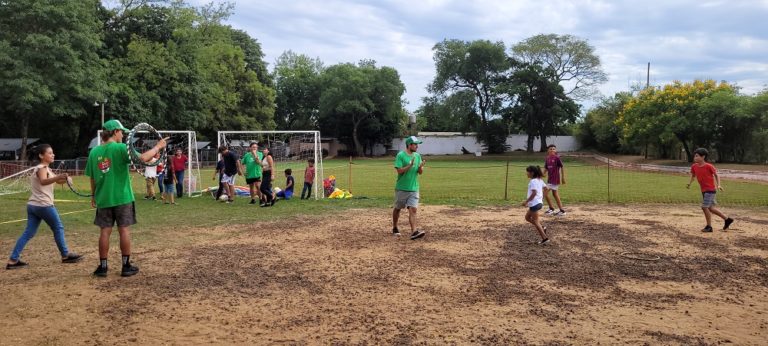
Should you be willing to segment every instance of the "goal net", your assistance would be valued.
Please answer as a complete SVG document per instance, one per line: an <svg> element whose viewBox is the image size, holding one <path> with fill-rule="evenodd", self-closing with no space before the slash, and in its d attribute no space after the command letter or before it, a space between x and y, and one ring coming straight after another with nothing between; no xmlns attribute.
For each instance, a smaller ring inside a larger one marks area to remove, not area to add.
<svg viewBox="0 0 768 346"><path fill-rule="evenodd" d="M200 186L201 182L200 175L200 161L198 155L196 131L157 130L157 132L164 138L168 138L166 149L169 157L173 155L177 149L181 149L182 153L188 157L188 161L184 176L184 193L191 196L201 190ZM157 138L146 131L138 131L134 134L133 145L136 150L140 152L144 152L152 148L157 142ZM99 144L101 144L101 130L98 130L98 136Z"/></svg>
<svg viewBox="0 0 768 346"><path fill-rule="evenodd" d="M294 196L300 196L303 187L304 177L308 161L314 162L315 174L311 194L316 199L323 197L322 183L323 173L322 149L319 131L218 131L218 147L225 144L241 158L252 142L259 143L260 149L266 146L270 151L275 164L275 179L273 185L284 189L285 185L284 170L290 168L294 177ZM236 186L238 183L237 179L242 179L238 182L245 185L244 178L236 177Z"/></svg>

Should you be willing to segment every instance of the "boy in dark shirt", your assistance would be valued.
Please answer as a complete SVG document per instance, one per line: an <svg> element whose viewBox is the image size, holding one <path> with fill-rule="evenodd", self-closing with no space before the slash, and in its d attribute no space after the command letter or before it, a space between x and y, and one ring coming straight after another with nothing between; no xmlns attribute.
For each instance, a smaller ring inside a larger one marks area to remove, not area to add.
<svg viewBox="0 0 768 346"><path fill-rule="evenodd" d="M294 191L294 178L292 175L292 170L289 168L284 171L286 178L286 186L284 190L280 191L276 194L277 197L282 198L287 200L291 199L292 196Z"/></svg>

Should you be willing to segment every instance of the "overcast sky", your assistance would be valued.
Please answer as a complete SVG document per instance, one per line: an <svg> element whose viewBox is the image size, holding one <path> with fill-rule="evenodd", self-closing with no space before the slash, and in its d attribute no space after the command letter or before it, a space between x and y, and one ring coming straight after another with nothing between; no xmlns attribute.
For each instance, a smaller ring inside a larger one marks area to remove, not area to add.
<svg viewBox="0 0 768 346"><path fill-rule="evenodd" d="M279 55L287 50L321 59L325 65L371 59L382 65L397 68L406 87L407 109L414 110L421 105L421 98L428 94L425 88L434 76L433 45L445 39L503 41L508 47L528 37L543 33L570 34L587 40L595 49L610 80L599 89L605 95L628 90L631 83L645 83L646 63L651 62L651 84L659 85L675 80L690 81L697 78L723 80L737 84L750 94L765 89L768 81L768 0L666 0L662 1L542 0L538 1L506 0L493 1L403 0L376 1L338 0L311 1L307 0L233 0L237 7L227 23L246 31L260 42L270 69Z"/></svg>

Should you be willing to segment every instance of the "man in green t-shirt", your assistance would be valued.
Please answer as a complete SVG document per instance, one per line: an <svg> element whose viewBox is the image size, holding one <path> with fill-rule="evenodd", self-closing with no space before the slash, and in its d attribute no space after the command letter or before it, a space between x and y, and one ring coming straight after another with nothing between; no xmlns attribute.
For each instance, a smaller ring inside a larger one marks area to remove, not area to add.
<svg viewBox="0 0 768 346"><path fill-rule="evenodd" d="M251 200L248 204L256 204L256 196L261 201L261 194L260 187L262 176L262 170L261 161L263 158L263 154L258 149L258 143L251 142L248 151L244 154L242 159L239 162L239 171L245 171L246 183L249 184Z"/></svg>
<svg viewBox="0 0 768 346"><path fill-rule="evenodd" d="M124 131L128 131L119 121L113 119L104 123L101 134L102 144L92 149L88 157L85 174L90 178L90 182L92 195L91 204L96 210L94 224L100 227L99 249L100 261L99 265L93 274L102 277L106 277L108 269L107 262L109 250L109 240L113 227L116 222L119 232L122 257L122 276L130 276L135 274L140 270L130 262L131 247L130 226L136 223L133 191L132 191L129 166L131 162L126 144L122 143ZM140 159L144 162L149 162L160 150L166 146L166 139L161 139L153 148L140 155Z"/></svg>
<svg viewBox="0 0 768 346"><path fill-rule="evenodd" d="M395 159L395 168L398 174L395 189L395 199L393 213L393 235L397 236L401 235L397 226L400 213L403 208L407 208L409 212L409 221L412 233L410 239L415 240L425 236L425 232L416 230L416 216L419 199L419 189L418 176L422 174L425 161L417 151L418 145L422 143L416 136L411 136L406 139L406 150L399 152Z"/></svg>

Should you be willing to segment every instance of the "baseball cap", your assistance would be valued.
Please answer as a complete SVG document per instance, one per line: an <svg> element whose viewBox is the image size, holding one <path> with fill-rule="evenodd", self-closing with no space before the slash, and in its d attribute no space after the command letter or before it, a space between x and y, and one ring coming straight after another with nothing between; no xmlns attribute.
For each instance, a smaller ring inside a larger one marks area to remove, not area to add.
<svg viewBox="0 0 768 346"><path fill-rule="evenodd" d="M106 121L103 126L104 130L110 131L115 130L130 131L121 124L120 121L119 121L115 119L111 119L113 120Z"/></svg>
<svg viewBox="0 0 768 346"><path fill-rule="evenodd" d="M406 140L406 145L415 144L421 144L422 142L415 136L409 136Z"/></svg>

